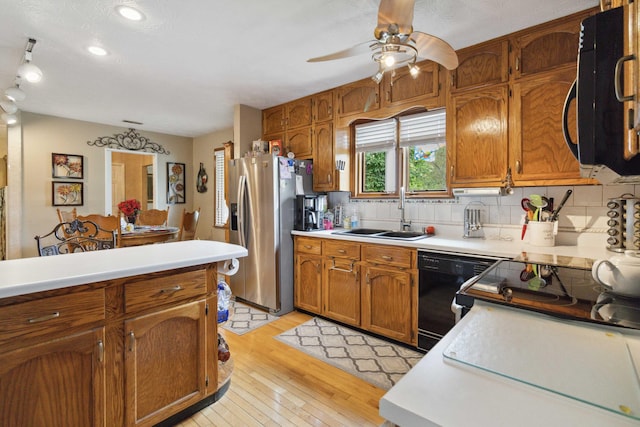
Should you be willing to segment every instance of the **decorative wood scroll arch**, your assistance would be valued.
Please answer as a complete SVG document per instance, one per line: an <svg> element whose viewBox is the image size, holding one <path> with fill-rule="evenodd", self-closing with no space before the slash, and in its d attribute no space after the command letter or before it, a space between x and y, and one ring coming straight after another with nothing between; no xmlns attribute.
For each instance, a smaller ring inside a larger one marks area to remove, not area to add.
<svg viewBox="0 0 640 427"><path fill-rule="evenodd" d="M135 129L131 128L124 133L111 136L98 137L95 141L87 141L87 144L91 146L104 147L134 151L140 151L164 154L169 154L171 153L159 144L151 141L147 137L141 136Z"/></svg>

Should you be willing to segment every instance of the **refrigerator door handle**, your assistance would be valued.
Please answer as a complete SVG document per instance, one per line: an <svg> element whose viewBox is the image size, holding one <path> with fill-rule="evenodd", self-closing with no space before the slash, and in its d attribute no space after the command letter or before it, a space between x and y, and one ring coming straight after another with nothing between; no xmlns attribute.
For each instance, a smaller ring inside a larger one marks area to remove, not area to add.
<svg viewBox="0 0 640 427"><path fill-rule="evenodd" d="M239 241L240 245L246 248L245 223L245 206L246 184L246 176L242 175L239 178L237 198L238 206L238 231Z"/></svg>

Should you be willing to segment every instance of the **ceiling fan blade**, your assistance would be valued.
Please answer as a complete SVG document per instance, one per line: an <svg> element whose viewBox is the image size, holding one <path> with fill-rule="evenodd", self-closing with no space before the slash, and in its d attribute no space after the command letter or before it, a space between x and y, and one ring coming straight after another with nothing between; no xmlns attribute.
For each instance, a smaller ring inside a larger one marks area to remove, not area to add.
<svg viewBox="0 0 640 427"><path fill-rule="evenodd" d="M307 62L317 62L335 60L358 55L371 52L371 47L379 42L375 41L366 41L368 42L361 43L350 48L346 49L326 55L318 57L308 59Z"/></svg>
<svg viewBox="0 0 640 427"><path fill-rule="evenodd" d="M398 25L398 34L412 34L413 17L415 0L381 0L380 3L378 15L378 23L374 33L378 40L381 32L388 31L389 25L394 24Z"/></svg>
<svg viewBox="0 0 640 427"><path fill-rule="evenodd" d="M454 49L445 41L437 37L417 31L415 31L410 36L410 40L414 42L418 52L418 57L421 59L428 59L438 63L450 70L457 68L458 64L458 58Z"/></svg>

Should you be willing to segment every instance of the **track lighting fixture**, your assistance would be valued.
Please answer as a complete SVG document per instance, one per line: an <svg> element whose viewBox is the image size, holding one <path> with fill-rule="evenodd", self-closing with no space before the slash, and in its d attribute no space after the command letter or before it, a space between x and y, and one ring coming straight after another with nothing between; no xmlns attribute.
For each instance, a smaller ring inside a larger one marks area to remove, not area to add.
<svg viewBox="0 0 640 427"><path fill-rule="evenodd" d="M43 76L42 70L32 63L32 51L37 41L33 38L29 38L26 45L22 63L18 68L14 85L4 90L4 97L0 97L0 117L8 126L17 123L17 118L16 114L18 110L17 102L21 102L26 98L26 94L20 87L20 83L27 81L32 83L39 82Z"/></svg>
<svg viewBox="0 0 640 427"><path fill-rule="evenodd" d="M5 90L5 95L8 99L12 101L17 102L23 101L26 97L26 95L24 91L20 89L18 84L16 84L16 85Z"/></svg>
<svg viewBox="0 0 640 427"><path fill-rule="evenodd" d="M415 64L418 54L416 47L411 44L404 38L397 35L390 35L385 39L383 44L378 44L371 47L373 51L372 57L379 65L378 71L371 79L378 83L381 81L383 74L405 64L409 67L410 73L413 78L417 77L420 68Z"/></svg>

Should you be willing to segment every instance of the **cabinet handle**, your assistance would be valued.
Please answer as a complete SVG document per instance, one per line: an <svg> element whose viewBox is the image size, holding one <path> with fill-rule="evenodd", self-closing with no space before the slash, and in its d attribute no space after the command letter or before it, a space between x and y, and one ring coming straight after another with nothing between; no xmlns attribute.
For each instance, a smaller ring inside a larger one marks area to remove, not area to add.
<svg viewBox="0 0 640 427"><path fill-rule="evenodd" d="M313 248L312 247L311 245L304 245L304 248L309 249Z"/></svg>
<svg viewBox="0 0 640 427"><path fill-rule="evenodd" d="M100 339L97 344L98 358L98 362L102 363L104 359L104 345L102 341Z"/></svg>
<svg viewBox="0 0 640 427"><path fill-rule="evenodd" d="M342 254L346 254L346 251L343 249L338 249L337 251Z"/></svg>
<svg viewBox="0 0 640 427"><path fill-rule="evenodd" d="M522 173L522 165L520 160L517 160L516 163L515 168L517 173Z"/></svg>
<svg viewBox="0 0 640 427"><path fill-rule="evenodd" d="M129 351L132 352L134 351L135 341L135 336L133 331L130 331L129 336Z"/></svg>
<svg viewBox="0 0 640 427"><path fill-rule="evenodd" d="M28 323L32 324L42 322L60 317L60 313L58 312L53 312L55 313L48 314L40 317L28 319Z"/></svg>
<svg viewBox="0 0 640 427"><path fill-rule="evenodd" d="M519 71L520 69L520 57L518 57L520 56L516 57L516 62L515 67L516 71Z"/></svg>
<svg viewBox="0 0 640 427"><path fill-rule="evenodd" d="M332 174L327 174L327 180L330 184L332 182L331 175Z"/></svg>
<svg viewBox="0 0 640 427"><path fill-rule="evenodd" d="M368 272L365 276L365 282L366 284L370 284L370 280Z"/></svg>
<svg viewBox="0 0 640 427"><path fill-rule="evenodd" d="M329 270L341 271L342 272L350 273L354 272L354 263L352 262L349 270L337 267L336 268L335 259L332 259L333 263L332 267L329 268Z"/></svg>
<svg viewBox="0 0 640 427"><path fill-rule="evenodd" d="M381 258L387 261L389 261L393 260L393 257L385 255L382 255Z"/></svg>
<svg viewBox="0 0 640 427"><path fill-rule="evenodd" d="M161 294L166 293L171 293L176 292L183 289L181 285L177 285L170 288L161 289L160 292Z"/></svg>
<svg viewBox="0 0 640 427"><path fill-rule="evenodd" d="M450 177L452 177L453 179L454 175L454 166L451 166L450 169Z"/></svg>
<svg viewBox="0 0 640 427"><path fill-rule="evenodd" d="M614 89L617 100L620 102L632 101L635 100L635 94L624 96L624 88L621 87L620 80L623 69L624 62L636 59L634 55L627 55L629 56L624 56L618 59L615 66L614 75Z"/></svg>

